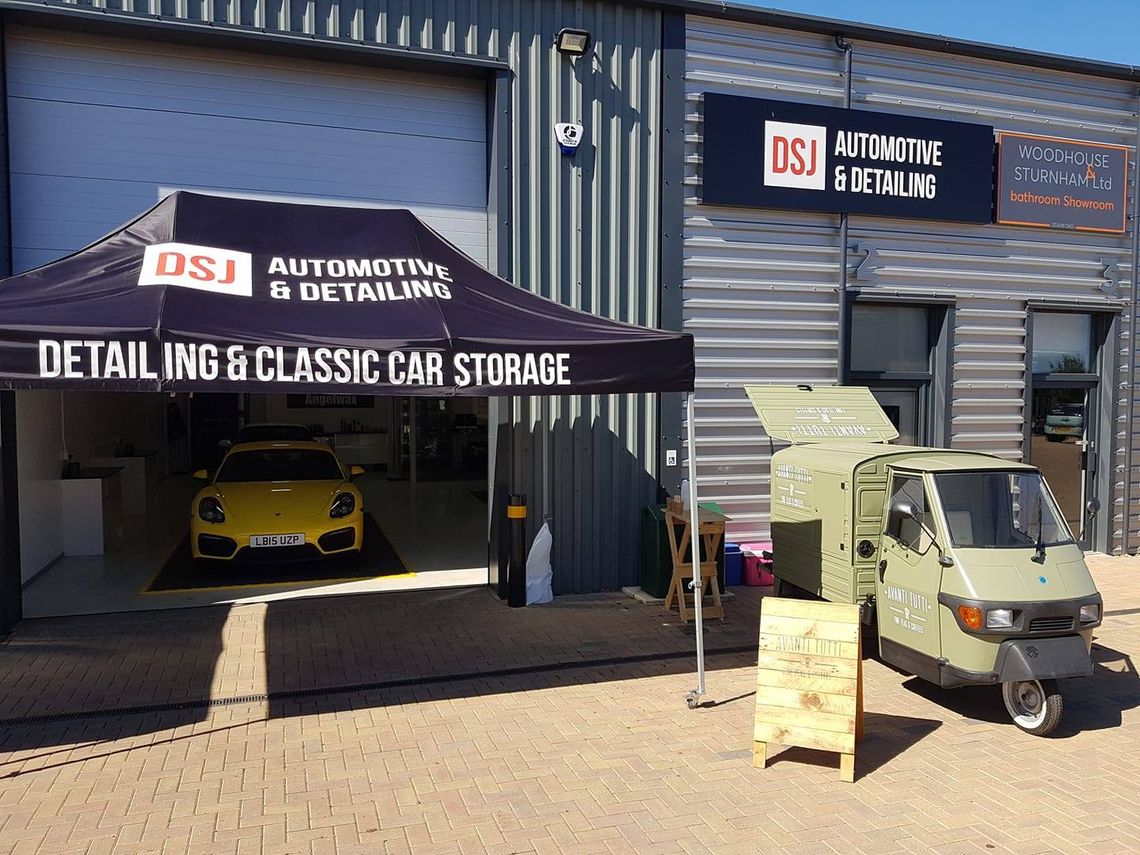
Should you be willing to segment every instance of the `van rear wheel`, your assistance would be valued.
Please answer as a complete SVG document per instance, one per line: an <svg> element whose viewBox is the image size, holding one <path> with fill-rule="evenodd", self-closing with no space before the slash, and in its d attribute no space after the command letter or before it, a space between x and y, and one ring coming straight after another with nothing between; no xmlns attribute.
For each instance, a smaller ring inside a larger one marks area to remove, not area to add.
<svg viewBox="0 0 1140 855"><path fill-rule="evenodd" d="M1006 682L1002 684L1003 701L1015 725L1027 733L1038 736L1046 736L1053 732L1059 723L1063 712L1063 699L1055 680L1027 680Z"/></svg>

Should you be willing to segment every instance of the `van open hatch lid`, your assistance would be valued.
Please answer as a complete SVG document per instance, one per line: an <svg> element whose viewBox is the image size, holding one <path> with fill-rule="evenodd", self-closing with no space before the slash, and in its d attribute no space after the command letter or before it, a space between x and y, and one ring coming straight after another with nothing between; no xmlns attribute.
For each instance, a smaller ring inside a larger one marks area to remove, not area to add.
<svg viewBox="0 0 1140 855"><path fill-rule="evenodd" d="M898 432L868 388L855 386L770 386L745 386L746 392L766 431L773 438L795 443L842 442L888 442L899 437Z"/></svg>

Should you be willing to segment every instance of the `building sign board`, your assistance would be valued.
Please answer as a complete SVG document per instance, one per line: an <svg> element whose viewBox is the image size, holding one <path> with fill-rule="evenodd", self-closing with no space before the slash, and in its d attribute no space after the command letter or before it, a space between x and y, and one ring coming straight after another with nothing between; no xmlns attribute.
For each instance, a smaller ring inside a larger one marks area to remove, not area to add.
<svg viewBox="0 0 1140 855"><path fill-rule="evenodd" d="M1017 133L1001 132L999 136L997 195L997 220L999 224L1022 225L1063 230L1124 233L1126 227L1128 147L1123 146Z"/></svg>
<svg viewBox="0 0 1140 855"><path fill-rule="evenodd" d="M993 128L989 126L884 113L708 93L704 97L703 180L702 201L707 204L773 208L980 223L993 222Z"/></svg>

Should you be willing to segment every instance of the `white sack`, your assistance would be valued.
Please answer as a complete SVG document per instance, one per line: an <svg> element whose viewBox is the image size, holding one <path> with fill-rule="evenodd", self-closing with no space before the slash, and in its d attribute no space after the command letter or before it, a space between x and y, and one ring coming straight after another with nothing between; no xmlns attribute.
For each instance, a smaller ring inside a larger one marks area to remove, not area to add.
<svg viewBox="0 0 1140 855"><path fill-rule="evenodd" d="M552 546L552 535L548 526L545 522L533 541L528 555L526 565L526 605L545 603L552 601L552 569L550 561Z"/></svg>

